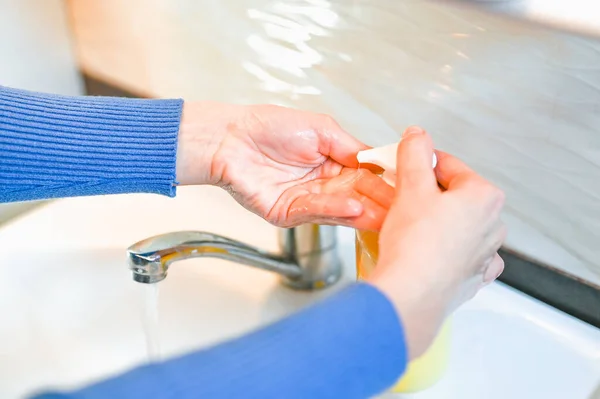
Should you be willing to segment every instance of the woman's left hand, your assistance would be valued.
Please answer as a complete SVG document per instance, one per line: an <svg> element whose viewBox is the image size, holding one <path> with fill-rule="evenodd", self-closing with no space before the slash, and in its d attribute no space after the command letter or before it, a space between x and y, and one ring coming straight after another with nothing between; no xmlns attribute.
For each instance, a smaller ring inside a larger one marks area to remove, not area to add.
<svg viewBox="0 0 600 399"><path fill-rule="evenodd" d="M199 184L213 184L226 188L240 204L273 224L283 227L291 227L305 223L334 224L374 230L380 228L394 196L394 189L366 169L358 169L356 154L367 147L348 134L329 116L270 105L244 106L202 102L204 103L185 103L179 137L177 164L177 179L180 185Z"/></svg>

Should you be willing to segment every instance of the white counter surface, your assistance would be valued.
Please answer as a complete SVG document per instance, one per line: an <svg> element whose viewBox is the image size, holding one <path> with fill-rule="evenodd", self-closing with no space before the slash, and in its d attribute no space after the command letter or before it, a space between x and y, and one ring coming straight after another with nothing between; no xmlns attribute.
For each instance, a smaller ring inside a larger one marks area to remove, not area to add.
<svg viewBox="0 0 600 399"><path fill-rule="evenodd" d="M207 230L275 250L276 242L275 229L240 207L220 189L203 187L180 189L177 200L148 195L128 195L60 200L35 210L0 229L0 249L2 253L0 287L0 398L17 398L45 386L71 387L113 374L146 361L147 355L141 315L145 287L133 282L125 264L125 248L134 242L155 234L184 229ZM493 284L456 313L451 366L445 378L434 388L410 398L511 399L587 399L600 381L600 331L500 284ZM281 317L351 282L354 271L353 233L348 229L339 229L339 242L346 269L344 280L331 289L314 294L295 292L281 286L274 274L214 259L196 259L173 265L167 279L159 285L160 343L163 356L168 356L229 338Z"/></svg>

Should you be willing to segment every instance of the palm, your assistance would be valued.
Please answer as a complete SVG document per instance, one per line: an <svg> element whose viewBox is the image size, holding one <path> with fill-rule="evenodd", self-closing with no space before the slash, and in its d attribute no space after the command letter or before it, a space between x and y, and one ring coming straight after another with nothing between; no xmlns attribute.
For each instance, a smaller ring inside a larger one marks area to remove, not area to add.
<svg viewBox="0 0 600 399"><path fill-rule="evenodd" d="M309 116L315 115L292 110L274 107L279 112L270 112L268 120L260 113L255 113L255 122L251 129L232 133L223 140L217 158L225 160L221 180L237 201L274 224L289 227L308 222L325 224L332 223L371 229L378 229L391 202L394 190L369 171L356 168L355 154L362 146L349 137L342 137L350 142L340 144L339 137L332 137L341 133L334 130L337 124L329 131L321 131L311 125Z"/></svg>

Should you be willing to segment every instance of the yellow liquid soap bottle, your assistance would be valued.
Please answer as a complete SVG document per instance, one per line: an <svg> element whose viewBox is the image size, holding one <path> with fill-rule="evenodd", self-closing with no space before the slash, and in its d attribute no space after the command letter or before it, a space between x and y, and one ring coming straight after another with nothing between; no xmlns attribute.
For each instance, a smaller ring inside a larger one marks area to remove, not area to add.
<svg viewBox="0 0 600 399"><path fill-rule="evenodd" d="M432 386L442 378L447 368L449 361L451 330L451 319L448 318L430 347L424 354L410 362L405 373L395 385L391 388L391 392L402 393L418 392ZM379 232L356 230L356 246L357 280L365 280L377 266L379 251ZM395 186L396 168L396 158L398 143L359 152L357 158L360 164L374 164L385 170L381 176L390 186ZM433 158L433 168L437 163L437 159L434 153Z"/></svg>

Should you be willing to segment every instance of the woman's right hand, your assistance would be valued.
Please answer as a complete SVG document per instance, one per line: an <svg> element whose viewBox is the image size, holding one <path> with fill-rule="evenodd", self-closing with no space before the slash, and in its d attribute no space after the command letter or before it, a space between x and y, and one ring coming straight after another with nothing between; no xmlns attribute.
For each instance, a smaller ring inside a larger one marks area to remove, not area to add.
<svg viewBox="0 0 600 399"><path fill-rule="evenodd" d="M503 270L504 264L497 252L506 237L506 229L500 219L500 214L504 204L504 193L477 174L456 158L448 154L437 151L438 165L434 171L431 167L431 161L434 150L431 137L420 128L413 127L406 130L398 150L396 192L394 200L381 230L380 239L379 262L369 281L387 295L398 311L404 327L410 358L416 358L428 348L446 317L460 305L474 296L481 287L496 279Z"/></svg>

